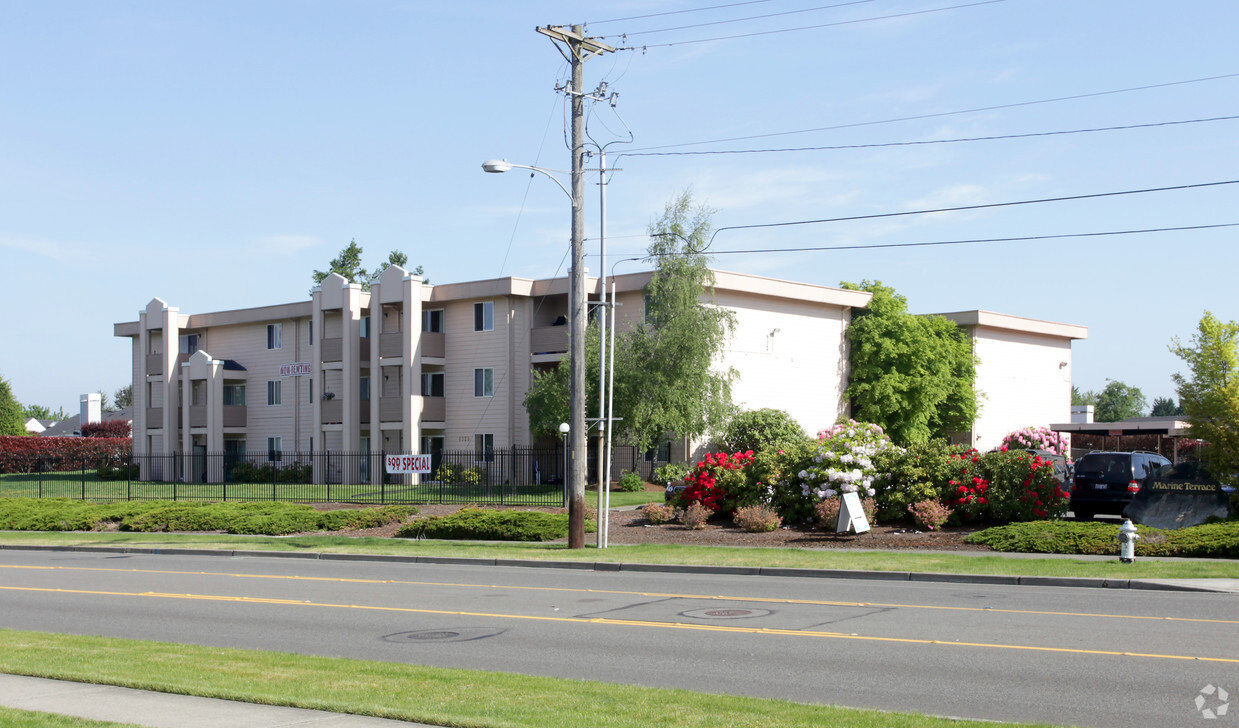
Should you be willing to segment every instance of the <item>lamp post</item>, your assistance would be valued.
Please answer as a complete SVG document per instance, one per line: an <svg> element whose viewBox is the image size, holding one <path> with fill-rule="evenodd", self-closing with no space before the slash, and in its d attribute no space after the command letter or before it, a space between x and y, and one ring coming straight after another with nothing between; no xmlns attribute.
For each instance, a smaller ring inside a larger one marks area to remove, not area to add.
<svg viewBox="0 0 1239 728"><path fill-rule="evenodd" d="M568 483L568 434L571 426L567 423L561 423L558 428L561 434L563 442L563 454L561 474L564 498L565 502L569 502Z"/></svg>
<svg viewBox="0 0 1239 728"><path fill-rule="evenodd" d="M569 548L584 548L585 504L584 497L587 463L585 409L585 322L586 300L583 240L583 184L580 161L574 157L572 175L573 191L569 191L551 172L557 171L492 159L482 163L483 170L490 173L502 173L514 168L528 169L549 176L570 199L572 206L570 325L570 391L569 446L568 453L570 470L569 485ZM574 112L574 124L580 123ZM573 104L579 104L580 98L576 97ZM574 130L574 139L579 137Z"/></svg>

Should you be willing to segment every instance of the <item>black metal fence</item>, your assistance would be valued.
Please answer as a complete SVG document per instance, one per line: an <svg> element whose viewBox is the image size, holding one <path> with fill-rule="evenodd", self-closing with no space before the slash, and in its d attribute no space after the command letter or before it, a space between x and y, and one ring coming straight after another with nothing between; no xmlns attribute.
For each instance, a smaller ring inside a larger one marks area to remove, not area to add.
<svg viewBox="0 0 1239 728"><path fill-rule="evenodd" d="M0 497L67 498L96 501L139 500L341 502L374 504L463 503L498 505L566 506L564 449L562 445L552 448L515 448L478 453L472 450L432 453L429 474L387 473L387 456L395 453L361 453L273 451L257 453L215 452L127 455L102 461L85 458L39 457L11 463L6 474L0 475ZM629 446L612 449L613 478L625 470L639 472L647 479L657 463ZM589 478L595 480L597 449L590 451Z"/></svg>

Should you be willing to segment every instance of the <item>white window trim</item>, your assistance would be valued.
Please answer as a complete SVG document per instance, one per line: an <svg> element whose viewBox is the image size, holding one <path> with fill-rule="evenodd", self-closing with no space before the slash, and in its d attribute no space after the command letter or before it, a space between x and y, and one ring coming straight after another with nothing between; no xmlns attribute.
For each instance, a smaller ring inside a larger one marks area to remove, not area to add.
<svg viewBox="0 0 1239 728"><path fill-rule="evenodd" d="M494 301L481 301L474 304L474 332L494 331ZM482 306L482 317L481 328L478 327L477 314L478 306ZM486 314L489 310L489 316Z"/></svg>
<svg viewBox="0 0 1239 728"><path fill-rule="evenodd" d="M477 398L494 397L494 368L474 368L474 396Z"/></svg>
<svg viewBox="0 0 1239 728"><path fill-rule="evenodd" d="M280 380L268 380L267 385L267 406L280 406L282 403L282 384Z"/></svg>
<svg viewBox="0 0 1239 728"><path fill-rule="evenodd" d="M282 323L276 323L274 324L268 324L266 328L267 344L267 350L273 350L282 349Z"/></svg>

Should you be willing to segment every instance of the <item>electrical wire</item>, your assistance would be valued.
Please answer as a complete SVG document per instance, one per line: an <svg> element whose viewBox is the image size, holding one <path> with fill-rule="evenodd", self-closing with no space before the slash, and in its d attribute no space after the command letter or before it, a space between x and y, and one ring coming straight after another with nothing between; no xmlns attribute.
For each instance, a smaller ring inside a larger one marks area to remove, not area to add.
<svg viewBox="0 0 1239 728"><path fill-rule="evenodd" d="M743 22L818 11L874 2L874 0L851 0L849 1L835 4L762 15L739 18L651 30L624 33L620 37L627 38L637 35L646 35L650 34L675 31L733 23Z"/></svg>
<svg viewBox="0 0 1239 728"><path fill-rule="evenodd" d="M629 154L645 151L731 142L860 127L973 113L998 110L1087 98L1182 85L1239 77L1239 72L1213 76L1073 95L982 107L860 122L797 130L661 145L634 149Z"/></svg>
<svg viewBox="0 0 1239 728"><path fill-rule="evenodd" d="M728 8L769 2L772 0L745 0L747 1L706 7L664 12L635 16L588 22L584 25L595 25L607 23L646 19L651 18Z"/></svg>
<svg viewBox="0 0 1239 728"><path fill-rule="evenodd" d="M927 145L1028 138L1148 128L1213 122L1239 119L1239 115L1226 116L1125 125L1068 130L946 139L843 145L787 148L689 151L677 152L628 152L623 156L687 156L820 151Z"/></svg>
<svg viewBox="0 0 1239 728"><path fill-rule="evenodd" d="M629 46L617 47L616 50L647 50L651 48L660 48L716 41L738 39L839 26L908 17L952 10L1006 2L1008 0L981 0L974 2L951 6L872 17L782 29L682 41L677 41L659 44L644 44L640 46Z"/></svg>

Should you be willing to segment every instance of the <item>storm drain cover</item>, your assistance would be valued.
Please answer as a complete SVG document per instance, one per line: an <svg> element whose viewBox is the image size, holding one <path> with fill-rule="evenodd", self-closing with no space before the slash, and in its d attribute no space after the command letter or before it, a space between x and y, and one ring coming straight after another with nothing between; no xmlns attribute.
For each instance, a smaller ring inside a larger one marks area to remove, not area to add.
<svg viewBox="0 0 1239 728"><path fill-rule="evenodd" d="M497 636L505 630L459 629L461 630L423 630L398 633L383 636L383 641L396 643L461 642L482 639Z"/></svg>
<svg viewBox="0 0 1239 728"><path fill-rule="evenodd" d="M754 609L722 608L716 608L714 609L701 609L682 612L682 616L700 619L733 619L759 617L771 614L770 610Z"/></svg>

